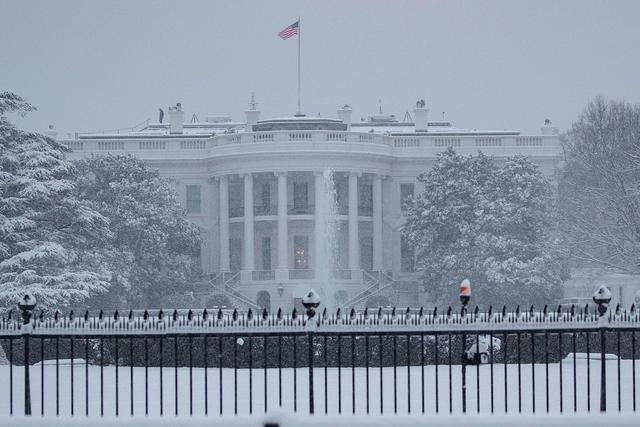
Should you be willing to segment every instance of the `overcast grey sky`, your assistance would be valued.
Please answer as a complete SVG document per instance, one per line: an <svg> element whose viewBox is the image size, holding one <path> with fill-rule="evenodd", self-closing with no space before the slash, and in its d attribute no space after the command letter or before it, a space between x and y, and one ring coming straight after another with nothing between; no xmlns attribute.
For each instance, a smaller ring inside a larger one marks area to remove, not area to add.
<svg viewBox="0 0 640 427"><path fill-rule="evenodd" d="M545 117L566 130L592 96L598 95L640 103L640 24L640 1L376 1L175 1L0 0L0 90L13 90L37 106L38 111L17 122L26 128L42 131L52 122L61 132L94 131L131 126L148 118L156 120L158 108L182 102L188 119L195 112L202 120L206 114L227 113L242 121L250 93L255 92L263 117L291 115L296 109L296 38L283 41L275 34L301 16L302 35L303 109L306 114L335 117L335 108L346 103L352 104L355 120L375 112L380 98L385 111L402 117L418 98L426 98L433 119L440 119L443 113L458 126L481 129L517 129L526 133L537 132Z"/></svg>

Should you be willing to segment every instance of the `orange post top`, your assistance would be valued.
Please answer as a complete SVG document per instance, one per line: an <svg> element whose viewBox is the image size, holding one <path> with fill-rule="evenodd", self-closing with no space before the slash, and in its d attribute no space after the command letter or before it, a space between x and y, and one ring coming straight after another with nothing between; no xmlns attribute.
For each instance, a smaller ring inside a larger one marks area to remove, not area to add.
<svg viewBox="0 0 640 427"><path fill-rule="evenodd" d="M459 290L459 295L462 296L470 296L471 292L470 286L470 282L468 279L464 279L460 285Z"/></svg>

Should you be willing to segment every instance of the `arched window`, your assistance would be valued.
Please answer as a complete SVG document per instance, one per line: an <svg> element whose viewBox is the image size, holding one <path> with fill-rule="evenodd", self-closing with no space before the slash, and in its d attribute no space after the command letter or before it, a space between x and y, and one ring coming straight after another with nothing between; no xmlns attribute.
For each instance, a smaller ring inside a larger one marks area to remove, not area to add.
<svg viewBox="0 0 640 427"><path fill-rule="evenodd" d="M269 292L265 291L259 291L257 295L257 299L256 302L258 306L262 309L266 309L268 312L271 311L271 305L270 300L271 300Z"/></svg>

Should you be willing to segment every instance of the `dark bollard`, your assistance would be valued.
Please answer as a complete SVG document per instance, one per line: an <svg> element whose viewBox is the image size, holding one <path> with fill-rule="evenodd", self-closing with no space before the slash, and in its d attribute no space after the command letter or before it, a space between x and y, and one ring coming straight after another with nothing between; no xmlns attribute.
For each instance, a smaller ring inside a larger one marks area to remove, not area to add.
<svg viewBox="0 0 640 427"><path fill-rule="evenodd" d="M606 286L600 286L593 296L593 300L598 306L598 312L600 317L599 321L600 325L601 349L601 373L600 396L600 412L606 412L606 338L605 334L607 329L605 325L606 320L604 316L608 310L608 306L611 300L611 293Z"/></svg>
<svg viewBox="0 0 640 427"><path fill-rule="evenodd" d="M310 290L302 299L302 304L306 310L307 318L308 351L309 393L309 413L314 415L314 386L313 363L313 333L312 331L313 325L316 321L316 313L315 309L320 305L320 297L314 290Z"/></svg>
<svg viewBox="0 0 640 427"><path fill-rule="evenodd" d="M23 322L24 356L24 401L25 407L24 411L25 415L30 416L31 412L30 381L29 374L29 353L30 335L32 331L31 320L34 309L36 305L36 300L31 294L25 294L21 301L17 304L21 312Z"/></svg>

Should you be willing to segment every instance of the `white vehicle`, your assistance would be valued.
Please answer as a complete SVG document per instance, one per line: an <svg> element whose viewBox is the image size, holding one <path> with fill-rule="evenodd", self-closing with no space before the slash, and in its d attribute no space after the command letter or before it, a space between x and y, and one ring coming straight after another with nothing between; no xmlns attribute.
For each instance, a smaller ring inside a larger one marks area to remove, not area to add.
<svg viewBox="0 0 640 427"><path fill-rule="evenodd" d="M478 364L485 364L490 362L492 354L500 351L501 347L501 340L495 336L491 342L491 335L478 335L477 342L475 338L469 348L465 351L465 355L467 363Z"/></svg>

